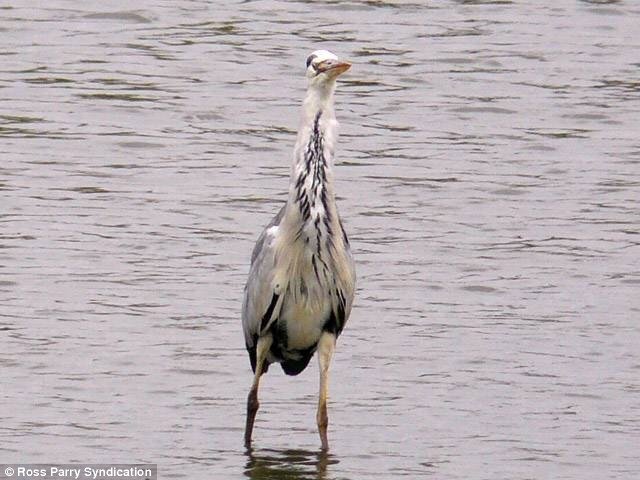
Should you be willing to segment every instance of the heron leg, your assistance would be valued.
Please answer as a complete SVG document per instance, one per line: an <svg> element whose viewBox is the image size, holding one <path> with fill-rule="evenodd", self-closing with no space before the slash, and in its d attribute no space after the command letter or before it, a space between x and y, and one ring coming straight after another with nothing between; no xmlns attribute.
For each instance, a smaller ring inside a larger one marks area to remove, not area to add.
<svg viewBox="0 0 640 480"><path fill-rule="evenodd" d="M258 393L260 378L262 374L265 360L272 343L272 338L270 334L265 336L259 337L256 349L256 367L252 386L247 399L247 412L245 432L245 447L249 449L251 445L252 433L256 415L259 408Z"/></svg>
<svg viewBox="0 0 640 480"><path fill-rule="evenodd" d="M335 348L336 338L335 334L324 331L318 343L318 356L320 375L320 382L318 408L316 418L323 451L327 451L329 447L327 436L328 418L327 407L328 389L329 369L333 353Z"/></svg>

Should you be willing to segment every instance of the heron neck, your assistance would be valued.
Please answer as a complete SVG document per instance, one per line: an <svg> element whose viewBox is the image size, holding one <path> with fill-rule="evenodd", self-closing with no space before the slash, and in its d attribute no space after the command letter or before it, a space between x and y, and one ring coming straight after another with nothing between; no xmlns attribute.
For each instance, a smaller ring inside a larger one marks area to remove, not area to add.
<svg viewBox="0 0 640 480"><path fill-rule="evenodd" d="M303 110L302 127L299 133L302 134L305 126L309 126L320 111L324 115L325 119L331 118L335 123L334 104L334 95L336 86L335 81L331 81L324 84L318 85L313 84L309 86L303 104Z"/></svg>
<svg viewBox="0 0 640 480"><path fill-rule="evenodd" d="M337 124L333 106L333 95L336 83L322 88L312 85L308 90L303 104L302 121L294 153L286 218L289 223L296 226L299 236L307 239L312 238L319 242L323 236L331 235L335 231L334 222L338 222L333 185L332 166Z"/></svg>

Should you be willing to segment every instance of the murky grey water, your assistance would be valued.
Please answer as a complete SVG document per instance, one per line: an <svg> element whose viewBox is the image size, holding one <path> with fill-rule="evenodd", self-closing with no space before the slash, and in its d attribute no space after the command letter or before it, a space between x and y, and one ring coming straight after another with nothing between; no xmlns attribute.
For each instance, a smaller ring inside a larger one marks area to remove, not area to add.
<svg viewBox="0 0 640 480"><path fill-rule="evenodd" d="M0 426L0 458L6 462L155 462L162 478L246 478L631 479L640 476L639 242L640 128L640 3L609 1L532 2L288 1L227 2L83 2L10 2L0 9L0 321L2 376ZM355 61L339 87L337 113L343 127L336 174L341 209L358 261L359 287L354 313L339 343L332 374L331 456L319 455L315 419L317 366L292 380L274 369L265 378L252 456L241 448L245 398L251 377L238 315L249 254L258 233L285 199L290 158L305 81L302 72L307 53L320 46Z"/></svg>

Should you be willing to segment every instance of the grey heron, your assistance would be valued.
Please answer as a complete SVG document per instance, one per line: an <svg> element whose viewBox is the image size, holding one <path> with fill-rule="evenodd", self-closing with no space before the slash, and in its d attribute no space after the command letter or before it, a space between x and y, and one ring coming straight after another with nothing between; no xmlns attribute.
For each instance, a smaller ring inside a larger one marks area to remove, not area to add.
<svg viewBox="0 0 640 480"><path fill-rule="evenodd" d="M312 53L306 60L307 91L302 110L302 118L294 150L287 202L259 237L252 253L250 270L244 293L242 319L245 341L254 375L247 401L245 445L250 448L255 417L259 407L258 390L261 376L272 363L279 363L287 375L299 375L317 350L320 374L319 397L316 419L323 451L328 449L327 430L328 422L327 405L329 369L336 342L350 314L355 290L355 265L336 205L332 171L337 133L337 123L334 111L334 95L337 77L349 69L351 64L322 49Z"/></svg>

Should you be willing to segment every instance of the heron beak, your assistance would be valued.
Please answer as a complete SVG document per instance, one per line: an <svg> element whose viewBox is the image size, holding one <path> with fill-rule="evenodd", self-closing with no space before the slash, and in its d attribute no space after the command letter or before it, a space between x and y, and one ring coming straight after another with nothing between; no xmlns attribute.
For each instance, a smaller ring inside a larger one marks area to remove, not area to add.
<svg viewBox="0 0 640 480"><path fill-rule="evenodd" d="M329 59L319 63L316 69L318 73L325 73L331 77L336 77L348 70L351 66L351 63L345 61Z"/></svg>

